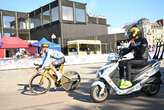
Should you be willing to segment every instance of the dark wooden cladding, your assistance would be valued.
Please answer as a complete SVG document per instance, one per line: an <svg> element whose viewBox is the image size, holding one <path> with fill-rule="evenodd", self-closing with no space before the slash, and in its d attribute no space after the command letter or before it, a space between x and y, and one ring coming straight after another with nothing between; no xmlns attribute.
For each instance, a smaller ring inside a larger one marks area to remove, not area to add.
<svg viewBox="0 0 164 110"><path fill-rule="evenodd" d="M85 9L86 8L86 4L82 4L82 3L75 2L75 7L78 8Z"/></svg>
<svg viewBox="0 0 164 110"><path fill-rule="evenodd" d="M96 18L97 17L89 17L88 15L88 23L95 24L97 23Z"/></svg>
<svg viewBox="0 0 164 110"><path fill-rule="evenodd" d="M3 15L4 16L15 16L15 11L10 11L4 10L2 11Z"/></svg>
<svg viewBox="0 0 164 110"><path fill-rule="evenodd" d="M51 3L50 4L51 8L53 8L57 6L58 6L58 1L56 1Z"/></svg>
<svg viewBox="0 0 164 110"><path fill-rule="evenodd" d="M49 4L43 7L42 8L43 12L49 10Z"/></svg>
<svg viewBox="0 0 164 110"><path fill-rule="evenodd" d="M98 18L98 24L106 25L107 23L106 24L106 19L100 18Z"/></svg>
<svg viewBox="0 0 164 110"><path fill-rule="evenodd" d="M71 1L65 0L61 0L61 5L64 6L73 7L73 2Z"/></svg>

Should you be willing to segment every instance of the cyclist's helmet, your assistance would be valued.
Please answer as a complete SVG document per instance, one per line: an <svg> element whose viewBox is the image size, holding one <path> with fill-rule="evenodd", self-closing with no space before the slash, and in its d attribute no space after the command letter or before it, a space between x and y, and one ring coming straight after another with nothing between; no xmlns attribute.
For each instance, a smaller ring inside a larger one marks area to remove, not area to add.
<svg viewBox="0 0 164 110"><path fill-rule="evenodd" d="M44 48L48 48L50 46L47 44L42 44L41 47Z"/></svg>
<svg viewBox="0 0 164 110"><path fill-rule="evenodd" d="M131 39L139 35L140 29L136 27L130 27L132 28L128 29L127 33L127 37L130 39Z"/></svg>

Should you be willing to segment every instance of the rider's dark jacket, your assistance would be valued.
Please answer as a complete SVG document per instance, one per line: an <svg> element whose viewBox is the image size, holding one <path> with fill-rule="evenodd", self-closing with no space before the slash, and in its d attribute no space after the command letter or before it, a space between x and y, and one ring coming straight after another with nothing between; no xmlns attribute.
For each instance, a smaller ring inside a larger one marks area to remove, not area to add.
<svg viewBox="0 0 164 110"><path fill-rule="evenodd" d="M135 45L131 43L128 49L123 49L121 54L124 55L132 51L134 51L134 59L138 60L136 59L141 60L147 60L148 58L148 44L147 40L143 37L138 37L140 38L135 40L136 46Z"/></svg>

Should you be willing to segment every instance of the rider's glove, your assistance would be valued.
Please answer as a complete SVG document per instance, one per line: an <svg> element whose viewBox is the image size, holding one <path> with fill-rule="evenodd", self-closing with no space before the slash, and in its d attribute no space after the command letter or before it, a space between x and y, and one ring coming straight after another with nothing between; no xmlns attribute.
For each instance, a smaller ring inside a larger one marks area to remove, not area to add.
<svg viewBox="0 0 164 110"><path fill-rule="evenodd" d="M129 49L127 48L122 48L121 50L120 48L119 56L123 56L128 53Z"/></svg>

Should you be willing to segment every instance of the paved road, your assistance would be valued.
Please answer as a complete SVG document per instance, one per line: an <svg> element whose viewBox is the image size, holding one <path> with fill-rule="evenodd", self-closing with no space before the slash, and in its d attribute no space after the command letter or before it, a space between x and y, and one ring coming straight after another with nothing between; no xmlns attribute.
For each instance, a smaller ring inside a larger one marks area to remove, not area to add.
<svg viewBox="0 0 164 110"><path fill-rule="evenodd" d="M35 73L34 69L22 69L18 70L0 71L0 110L163 110L164 108L164 87L162 84L160 93L156 96L152 97L147 97L142 94L134 94L126 96L116 96L112 95L108 100L102 103L96 104L98 103L93 103L91 99L89 94L90 88L91 83L96 79L95 71L103 65L104 65L104 63L101 63L97 64L77 65L67 66L65 67L65 71L72 70L77 70L80 74L82 78L81 84L79 88L76 90L72 92L65 92L61 87L56 90L52 87L48 93L42 95L38 95L36 96L31 94L28 87L28 82L31 76ZM162 62L161 71L163 71L163 75L162 79L164 82L164 62Z"/></svg>

